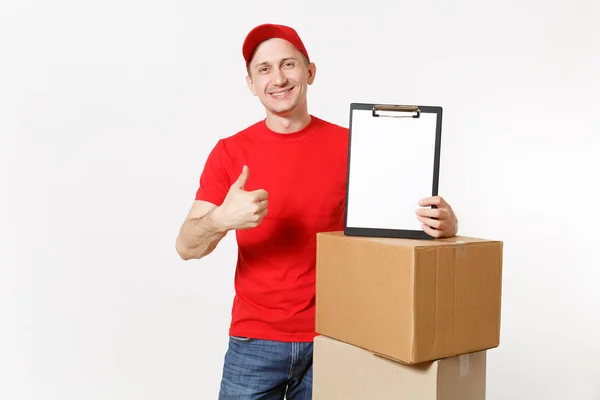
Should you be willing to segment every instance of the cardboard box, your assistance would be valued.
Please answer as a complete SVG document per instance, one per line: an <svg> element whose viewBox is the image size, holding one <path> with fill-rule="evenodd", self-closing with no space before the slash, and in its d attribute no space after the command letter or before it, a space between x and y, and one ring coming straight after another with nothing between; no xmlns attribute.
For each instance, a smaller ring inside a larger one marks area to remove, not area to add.
<svg viewBox="0 0 600 400"><path fill-rule="evenodd" d="M420 240L345 236L342 231L317 234L316 299L316 332L408 364L424 362L497 347L500 342L502 242L464 237L430 240Z"/></svg>
<svg viewBox="0 0 600 400"><path fill-rule="evenodd" d="M486 351L413 365L408 365L383 358L365 350L324 336L317 336L314 341L313 362L313 400L368 400L375 399L398 400L484 400L486 395Z"/></svg>

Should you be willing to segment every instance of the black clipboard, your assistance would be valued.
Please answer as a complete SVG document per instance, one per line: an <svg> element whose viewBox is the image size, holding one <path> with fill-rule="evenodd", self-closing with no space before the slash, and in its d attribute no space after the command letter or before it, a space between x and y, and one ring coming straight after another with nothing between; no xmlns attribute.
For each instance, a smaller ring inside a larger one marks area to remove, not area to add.
<svg viewBox="0 0 600 400"><path fill-rule="evenodd" d="M350 133L348 152L347 189L344 234L348 236L356 236L422 239L428 240L435 239L423 230L415 212L421 198L438 195L443 107L437 106L403 105L359 103L350 103L349 129Z"/></svg>

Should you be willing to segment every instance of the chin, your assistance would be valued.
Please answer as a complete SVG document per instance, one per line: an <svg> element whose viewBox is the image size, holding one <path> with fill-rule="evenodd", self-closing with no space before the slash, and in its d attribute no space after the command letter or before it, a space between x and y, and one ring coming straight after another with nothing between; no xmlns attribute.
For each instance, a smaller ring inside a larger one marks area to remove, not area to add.
<svg viewBox="0 0 600 400"><path fill-rule="evenodd" d="M286 115L291 114L296 108L297 110L297 104L294 103L285 105L281 104L274 104L270 103L272 104L267 104L265 105L268 110L272 113L279 115Z"/></svg>
<svg viewBox="0 0 600 400"><path fill-rule="evenodd" d="M271 112L278 115L283 116L289 116L293 114L299 108L296 106L289 106L291 107L279 108L271 108Z"/></svg>

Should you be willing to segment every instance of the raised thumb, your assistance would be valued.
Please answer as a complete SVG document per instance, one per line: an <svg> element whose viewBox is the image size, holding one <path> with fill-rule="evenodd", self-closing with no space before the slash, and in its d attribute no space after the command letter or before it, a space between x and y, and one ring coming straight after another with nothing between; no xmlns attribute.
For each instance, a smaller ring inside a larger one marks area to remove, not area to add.
<svg viewBox="0 0 600 400"><path fill-rule="evenodd" d="M245 165L244 165L241 173L237 179L234 185L236 187L243 190L249 176L249 168Z"/></svg>

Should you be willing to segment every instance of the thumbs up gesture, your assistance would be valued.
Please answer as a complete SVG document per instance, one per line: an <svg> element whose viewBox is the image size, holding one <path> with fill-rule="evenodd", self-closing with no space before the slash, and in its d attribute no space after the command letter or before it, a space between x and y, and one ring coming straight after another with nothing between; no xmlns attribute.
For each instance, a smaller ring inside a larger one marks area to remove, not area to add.
<svg viewBox="0 0 600 400"><path fill-rule="evenodd" d="M245 191L245 185L249 176L249 169L245 164L241 173L237 179L231 186L222 204L218 209L219 220L228 231L234 229L239 230L252 228L258 226L268 211L268 194L264 189L260 189L252 191Z"/></svg>

